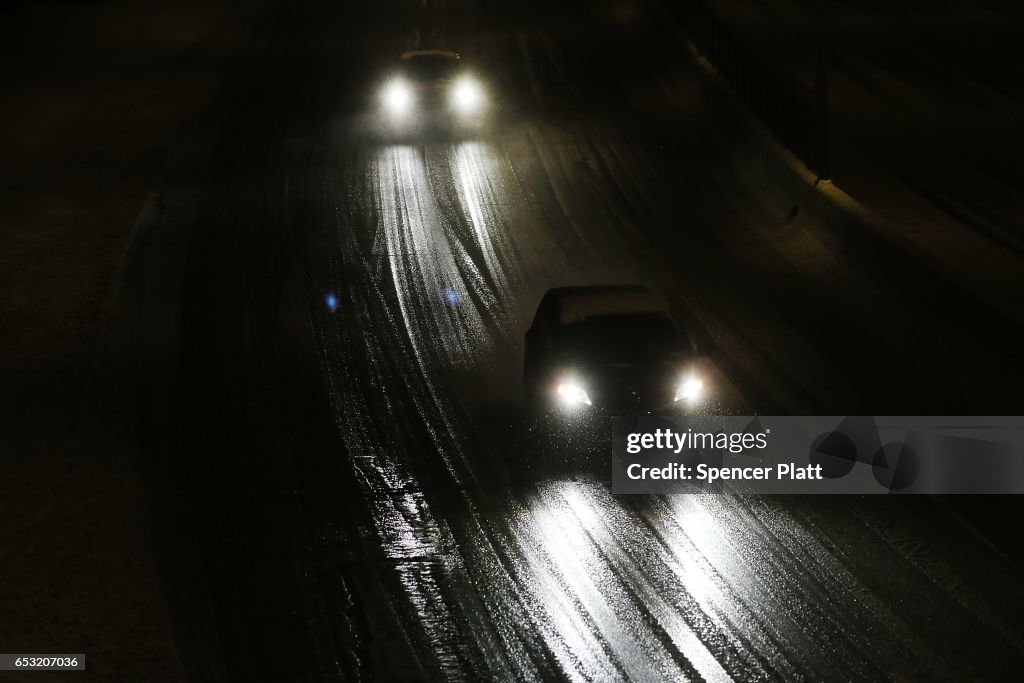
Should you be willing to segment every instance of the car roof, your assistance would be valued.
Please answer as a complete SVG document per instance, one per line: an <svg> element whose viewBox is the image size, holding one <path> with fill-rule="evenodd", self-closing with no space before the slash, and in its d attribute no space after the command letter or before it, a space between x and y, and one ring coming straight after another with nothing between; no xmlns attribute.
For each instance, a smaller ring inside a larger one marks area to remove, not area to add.
<svg viewBox="0 0 1024 683"><path fill-rule="evenodd" d="M460 61L461 57L457 52L449 50L438 50L416 50L403 52L400 56L401 60L406 61L424 57L438 57L448 59L454 61Z"/></svg>
<svg viewBox="0 0 1024 683"><path fill-rule="evenodd" d="M559 301L559 324L564 325L582 321L590 317L614 315L630 315L645 314L672 317L668 301L662 294L648 287L635 285L611 285L556 288L548 293Z"/></svg>

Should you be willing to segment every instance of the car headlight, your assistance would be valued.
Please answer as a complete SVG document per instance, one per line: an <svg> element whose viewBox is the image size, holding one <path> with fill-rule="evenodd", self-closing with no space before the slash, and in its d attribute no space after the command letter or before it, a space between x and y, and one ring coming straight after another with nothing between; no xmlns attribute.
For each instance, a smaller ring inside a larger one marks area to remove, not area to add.
<svg viewBox="0 0 1024 683"><path fill-rule="evenodd" d="M562 404L567 406L586 405L592 405L591 401L583 387L578 384L571 381L568 381L557 384L556 392Z"/></svg>
<svg viewBox="0 0 1024 683"><path fill-rule="evenodd" d="M699 377L690 376L682 380L676 391L674 402L684 401L690 403L698 401L704 395L704 386L702 381Z"/></svg>
<svg viewBox="0 0 1024 683"><path fill-rule="evenodd" d="M400 79L394 79L387 84L383 91L383 100L384 104L389 111L399 114L407 112L411 107L413 103L413 94L412 89L408 83Z"/></svg>
<svg viewBox="0 0 1024 683"><path fill-rule="evenodd" d="M451 93L451 100L454 107L461 113L472 113L478 111L483 107L485 99L483 90L479 83L473 79L467 77L463 77L456 81L453 85Z"/></svg>

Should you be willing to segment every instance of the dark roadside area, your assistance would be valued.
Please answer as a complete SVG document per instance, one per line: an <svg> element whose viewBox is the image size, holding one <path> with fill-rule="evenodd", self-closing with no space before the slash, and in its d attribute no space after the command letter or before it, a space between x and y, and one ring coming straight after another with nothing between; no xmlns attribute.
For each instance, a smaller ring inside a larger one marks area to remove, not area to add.
<svg viewBox="0 0 1024 683"><path fill-rule="evenodd" d="M1024 288L1019 277L1024 246L1021 208L1024 204L1024 174L1018 161L1024 149L1019 123L1024 113L1024 89L1020 88L1023 51L1019 35L1024 13L1019 3L991 0L880 3L861 0L826 2L802 0L666 0L665 7L698 44L700 50L762 120L772 119L773 134L817 175L824 174L821 191L898 246L977 299L976 303L1020 324L1024 319ZM818 136L818 126L827 151L807 150L807 136Z"/></svg>
<svg viewBox="0 0 1024 683"><path fill-rule="evenodd" d="M202 131L216 125L210 108L230 71L254 49L263 3L146 1L102 2L13 2L0 6L0 150L5 162L0 177L0 429L2 436L0 562L2 577L1 651L86 653L89 680L179 680L183 674L155 558L160 543L147 520L151 505L140 475L134 389L125 381L116 314L120 265L147 194L160 183L169 163L203 143ZM4 680L51 680L67 674L4 673Z"/></svg>
<svg viewBox="0 0 1024 683"><path fill-rule="evenodd" d="M860 0L829 3L810 0L665 0L666 14L709 68L783 154L794 154L788 162L818 189L823 202L837 206L857 228L876 235L963 293L977 310L994 313L1019 329L1024 316L1024 258L1021 219L1024 202L1024 175L1017 160L1024 149L1019 123L1024 112L1024 90L1020 86L1024 45L1018 38L1024 15L1020 4L998 0L878 3ZM934 501L1006 557L1024 567L1024 548L1018 533L1024 518L1024 501L1018 496L939 496Z"/></svg>

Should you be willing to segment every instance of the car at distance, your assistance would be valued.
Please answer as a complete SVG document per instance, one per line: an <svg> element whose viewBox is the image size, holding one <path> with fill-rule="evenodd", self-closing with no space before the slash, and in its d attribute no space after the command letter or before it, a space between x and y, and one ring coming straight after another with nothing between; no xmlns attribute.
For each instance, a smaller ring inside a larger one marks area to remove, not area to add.
<svg viewBox="0 0 1024 683"><path fill-rule="evenodd" d="M481 80L467 69L458 53L448 50L418 50L401 53L397 64L380 90L381 121L389 131L406 132L435 127L443 127L452 129L480 127L488 110L488 98Z"/></svg>
<svg viewBox="0 0 1024 683"><path fill-rule="evenodd" d="M636 285L582 286L551 289L544 295L526 337L524 367L524 384L529 404L546 411L552 408L575 413L584 412L610 415L674 414L701 404L708 389L698 367L696 350L689 336L673 315L665 297L653 289Z"/></svg>

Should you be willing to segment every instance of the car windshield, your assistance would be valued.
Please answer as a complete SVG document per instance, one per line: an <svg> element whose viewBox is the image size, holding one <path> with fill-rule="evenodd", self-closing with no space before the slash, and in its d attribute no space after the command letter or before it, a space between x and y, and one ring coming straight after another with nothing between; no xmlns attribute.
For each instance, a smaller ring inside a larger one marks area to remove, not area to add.
<svg viewBox="0 0 1024 683"><path fill-rule="evenodd" d="M418 81L427 81L451 78L459 70L459 62L453 58L437 55L425 55L410 58L403 61L402 67L409 78Z"/></svg>
<svg viewBox="0 0 1024 683"><path fill-rule="evenodd" d="M684 335L668 317L662 315L639 314L635 315L614 315L593 317L561 327L558 334L558 345L561 352L575 361L599 364L622 364L643 365L664 363L687 350Z"/></svg>

